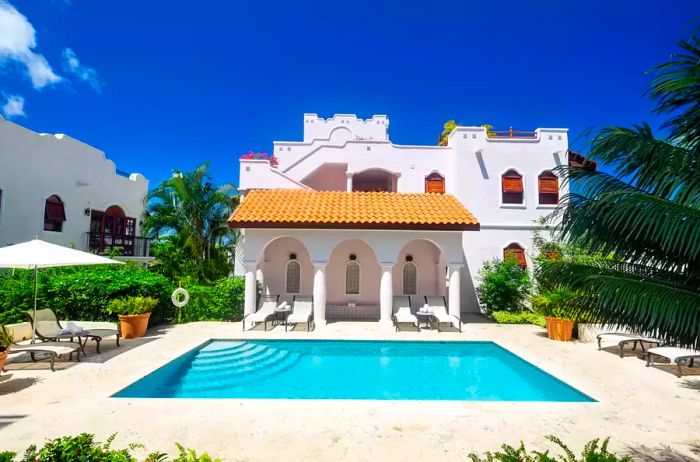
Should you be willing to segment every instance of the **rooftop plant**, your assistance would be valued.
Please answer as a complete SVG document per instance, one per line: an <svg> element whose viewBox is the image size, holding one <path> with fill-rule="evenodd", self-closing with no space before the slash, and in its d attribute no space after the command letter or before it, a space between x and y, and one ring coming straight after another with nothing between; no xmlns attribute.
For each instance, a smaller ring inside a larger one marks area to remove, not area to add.
<svg viewBox="0 0 700 462"><path fill-rule="evenodd" d="M274 155L269 155L266 153L256 153L252 151L247 152L249 153L244 154L239 158L244 159L248 159L265 160L269 161L272 167L278 167L278 159Z"/></svg>

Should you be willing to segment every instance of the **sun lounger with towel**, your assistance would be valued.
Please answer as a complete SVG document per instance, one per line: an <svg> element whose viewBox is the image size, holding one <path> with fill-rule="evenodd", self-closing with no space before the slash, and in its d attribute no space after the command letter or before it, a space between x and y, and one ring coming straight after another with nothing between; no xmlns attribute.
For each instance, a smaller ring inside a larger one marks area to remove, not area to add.
<svg viewBox="0 0 700 462"><path fill-rule="evenodd" d="M54 312L50 309L42 309L36 311L36 320L32 311L27 312L30 321L34 326L37 339L47 342L57 342L64 339L71 340L77 338L82 351L85 355L85 346L88 340L92 340L96 342L96 350L99 355L100 352L100 344L104 337L116 337L116 343L118 347L121 335L117 329L108 329L104 328L92 329L84 329L72 322L68 322L64 328L60 323Z"/></svg>

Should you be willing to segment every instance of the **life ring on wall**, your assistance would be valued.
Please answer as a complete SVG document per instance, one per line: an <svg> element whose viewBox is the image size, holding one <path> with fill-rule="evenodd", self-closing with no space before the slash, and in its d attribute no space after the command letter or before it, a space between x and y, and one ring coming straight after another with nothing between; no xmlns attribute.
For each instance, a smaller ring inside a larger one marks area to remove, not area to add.
<svg viewBox="0 0 700 462"><path fill-rule="evenodd" d="M179 288L174 290L171 296L172 303L175 307L180 308L184 307L189 301L190 296L188 291L183 288Z"/></svg>

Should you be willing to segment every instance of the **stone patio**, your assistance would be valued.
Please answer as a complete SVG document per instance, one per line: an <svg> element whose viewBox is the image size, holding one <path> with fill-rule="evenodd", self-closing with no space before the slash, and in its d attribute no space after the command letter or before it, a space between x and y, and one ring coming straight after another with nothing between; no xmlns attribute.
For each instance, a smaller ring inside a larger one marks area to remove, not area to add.
<svg viewBox="0 0 700 462"><path fill-rule="evenodd" d="M516 444L522 439L532 448L552 447L543 437L555 433L577 451L591 438L611 436L613 449L642 455L649 460L693 460L700 457L700 368L688 369L689 375L677 379L668 365L648 369L633 351L621 358L611 351L597 351L595 344L553 342L538 327L467 323L462 332L390 332L373 323L332 323L314 332L286 332L282 329L242 332L240 323L196 323L153 329L145 339L126 340L119 349L106 339L100 356L88 345L88 356L80 363L57 362L57 372L50 373L47 362L10 364L0 379L0 449L20 451L32 443L41 444L45 438L88 432L96 434L99 441L118 431L115 448L134 442L144 443L149 450L174 451L174 441L227 460L265 461L294 460L326 460L343 461L366 460L465 460L468 453L497 449L504 442ZM110 395L209 338L295 338L445 340L492 340L596 399L597 403L541 403L418 401L132 399L113 399Z"/></svg>

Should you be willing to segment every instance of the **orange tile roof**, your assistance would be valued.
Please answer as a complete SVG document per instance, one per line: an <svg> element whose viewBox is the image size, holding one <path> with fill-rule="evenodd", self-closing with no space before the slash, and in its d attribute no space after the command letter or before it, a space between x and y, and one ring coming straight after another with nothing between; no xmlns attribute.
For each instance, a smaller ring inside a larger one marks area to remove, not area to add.
<svg viewBox="0 0 700 462"><path fill-rule="evenodd" d="M229 226L237 228L277 228L404 229L461 230L479 230L479 222L453 195L436 194L375 192L343 192L317 191L302 189L272 189L270 190L251 190L229 219Z"/></svg>

